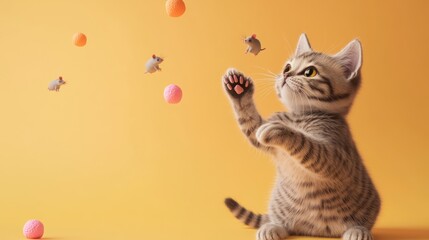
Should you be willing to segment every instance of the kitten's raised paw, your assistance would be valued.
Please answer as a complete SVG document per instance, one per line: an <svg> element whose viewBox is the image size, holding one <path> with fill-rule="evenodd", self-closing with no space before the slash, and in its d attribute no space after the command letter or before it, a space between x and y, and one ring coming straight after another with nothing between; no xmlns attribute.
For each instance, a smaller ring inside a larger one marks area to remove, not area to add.
<svg viewBox="0 0 429 240"><path fill-rule="evenodd" d="M236 70L231 68L227 70L227 72L223 77L222 81L225 89L228 94L232 97L236 98L240 98L248 94L252 94L253 92L253 83L251 79L247 77L246 78L243 74Z"/></svg>
<svg viewBox="0 0 429 240"><path fill-rule="evenodd" d="M257 240L280 240L285 239L288 235L288 233L285 227L278 225L270 223L266 223L259 228L257 232Z"/></svg>

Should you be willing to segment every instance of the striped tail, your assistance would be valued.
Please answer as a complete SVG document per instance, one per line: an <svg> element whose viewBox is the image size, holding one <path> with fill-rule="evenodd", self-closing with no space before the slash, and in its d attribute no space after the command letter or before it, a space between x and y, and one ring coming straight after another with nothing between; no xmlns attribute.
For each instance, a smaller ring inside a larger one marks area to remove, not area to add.
<svg viewBox="0 0 429 240"><path fill-rule="evenodd" d="M253 228L258 228L263 224L269 221L268 215L256 214L251 211L248 210L241 206L241 205L231 198L226 198L225 200L225 204L234 215L235 217L246 225L247 225Z"/></svg>

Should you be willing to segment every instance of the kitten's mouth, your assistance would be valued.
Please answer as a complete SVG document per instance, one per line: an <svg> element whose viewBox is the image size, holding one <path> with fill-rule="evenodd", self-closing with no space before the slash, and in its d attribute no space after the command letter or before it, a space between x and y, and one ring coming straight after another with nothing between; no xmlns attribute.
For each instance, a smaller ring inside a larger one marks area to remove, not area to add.
<svg viewBox="0 0 429 240"><path fill-rule="evenodd" d="M302 89L302 85L301 83L296 81L297 80L289 79L285 78L283 81L282 85L281 87L283 88L285 84L292 92L300 92L302 91L301 87Z"/></svg>
<svg viewBox="0 0 429 240"><path fill-rule="evenodd" d="M284 78L283 81L282 86L281 84L281 88L283 88L285 84L286 86L287 82L287 78Z"/></svg>

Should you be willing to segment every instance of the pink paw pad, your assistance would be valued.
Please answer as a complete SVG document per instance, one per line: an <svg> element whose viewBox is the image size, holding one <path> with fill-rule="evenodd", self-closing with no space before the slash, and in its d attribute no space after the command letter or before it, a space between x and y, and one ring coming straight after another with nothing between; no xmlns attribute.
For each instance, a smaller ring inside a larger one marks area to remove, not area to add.
<svg viewBox="0 0 429 240"><path fill-rule="evenodd" d="M232 83L234 83L234 81L232 77L232 76L227 77L229 78L229 82Z"/></svg>
<svg viewBox="0 0 429 240"><path fill-rule="evenodd" d="M240 85L236 85L234 88L234 90L237 94L241 94L244 90Z"/></svg>
<svg viewBox="0 0 429 240"><path fill-rule="evenodd" d="M236 75L233 75L234 81L236 84L238 81L238 79Z"/></svg>

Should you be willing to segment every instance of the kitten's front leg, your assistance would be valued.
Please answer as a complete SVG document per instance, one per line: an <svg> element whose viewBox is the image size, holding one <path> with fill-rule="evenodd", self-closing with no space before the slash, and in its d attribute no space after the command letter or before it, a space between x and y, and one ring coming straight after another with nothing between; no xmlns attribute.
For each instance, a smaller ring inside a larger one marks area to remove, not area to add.
<svg viewBox="0 0 429 240"><path fill-rule="evenodd" d="M286 126L286 124L280 121L270 121L265 123L258 128L256 132L256 137L257 141L264 145L268 146L277 147L281 147L286 143L293 133L293 131Z"/></svg>
<svg viewBox="0 0 429 240"><path fill-rule="evenodd" d="M265 122L259 114L253 101L253 97L254 87L252 80L241 73L235 69L227 69L227 73L223 77L222 82L225 90L228 96L233 107L234 112L239 125L242 131L250 142L251 144L260 149L267 151L271 151L273 149L270 147L261 145L256 139L255 134L256 130Z"/></svg>
<svg viewBox="0 0 429 240"><path fill-rule="evenodd" d="M330 143L315 139L287 126L284 122L278 121L270 121L261 125L256 132L256 138L259 143L268 147L280 149L286 152L308 170L325 177L339 176L343 177L347 177L350 171L349 170L355 166L350 161L346 161L342 156L345 152L343 150Z"/></svg>

